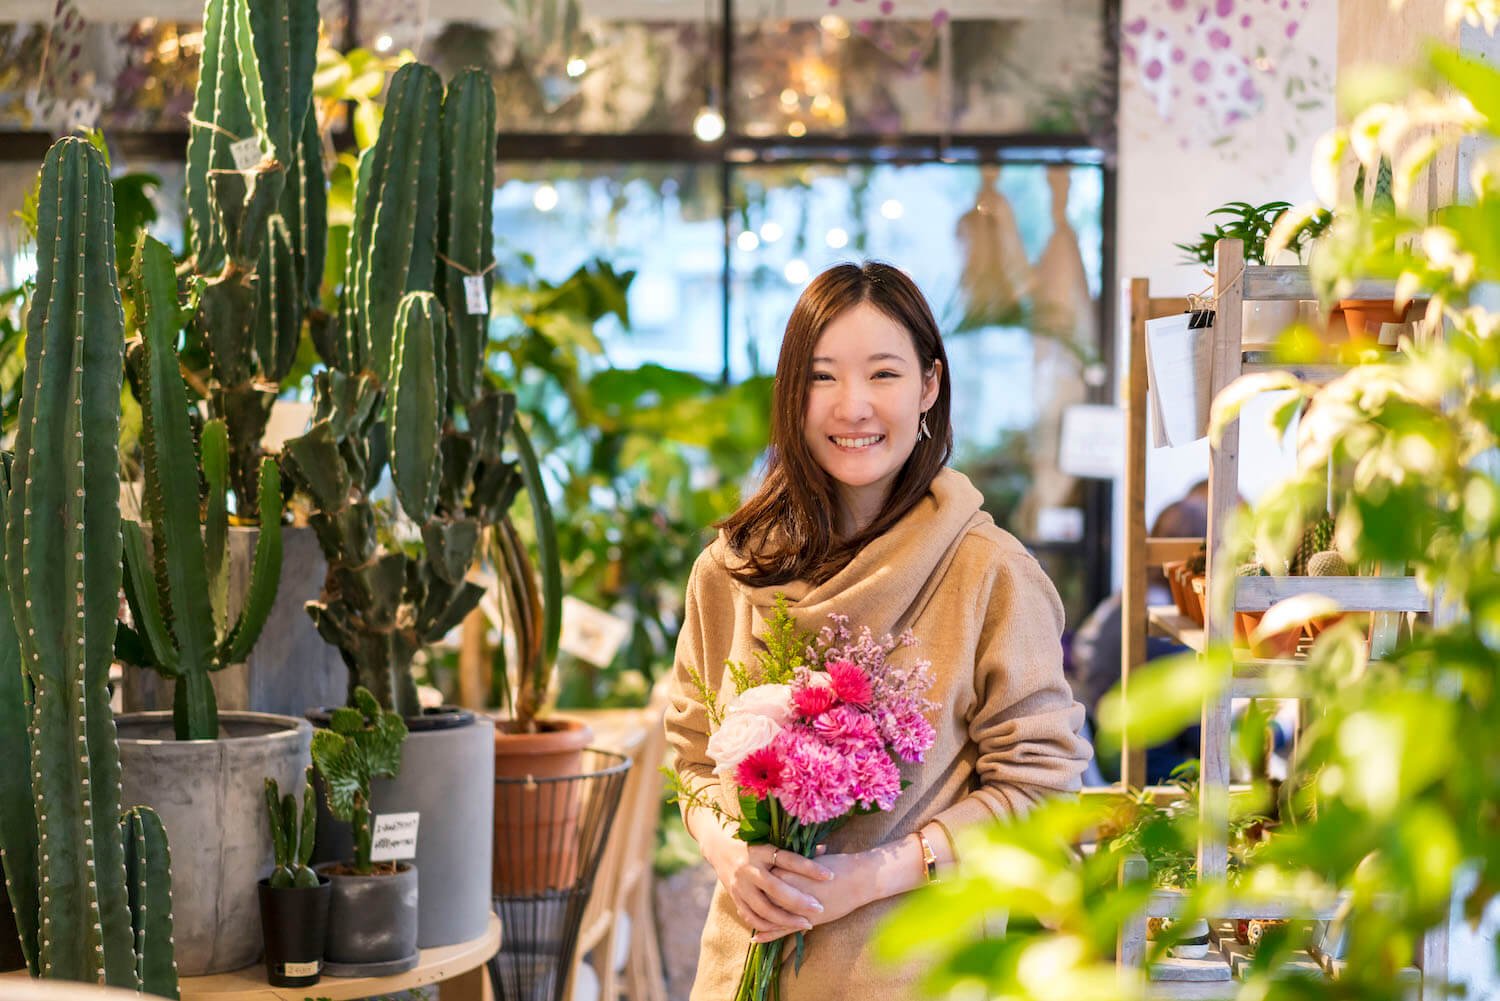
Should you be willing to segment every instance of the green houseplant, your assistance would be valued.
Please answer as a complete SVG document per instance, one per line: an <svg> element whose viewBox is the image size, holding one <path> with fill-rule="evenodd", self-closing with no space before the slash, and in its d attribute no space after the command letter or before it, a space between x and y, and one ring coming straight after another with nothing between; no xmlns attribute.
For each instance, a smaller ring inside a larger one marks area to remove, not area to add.
<svg viewBox="0 0 1500 1001"><path fill-rule="evenodd" d="M400 972L417 965L417 869L411 862L373 862L372 780L396 775L401 769L402 745L409 731L399 714L383 709L368 689L358 688L354 694L354 706L335 709L329 728L319 730L314 736L311 753L329 808L335 816L354 825L353 857L317 867L332 882L326 951L330 973L337 975L374 975Z"/></svg>
<svg viewBox="0 0 1500 1001"><path fill-rule="evenodd" d="M258 891L268 982L273 986L295 987L310 986L320 980L327 928L331 881L310 868L316 827L316 797L313 768L307 767L300 813L294 793L281 794L275 778L265 778L266 812L274 848L275 864L272 874L259 882Z"/></svg>
<svg viewBox="0 0 1500 1001"><path fill-rule="evenodd" d="M1445 323L1444 335L1316 387L1275 373L1250 376L1218 402L1215 424L1221 426L1257 390L1290 389L1299 397L1278 417L1282 427L1300 410L1298 470L1262 497L1235 546L1270 558L1288 558L1325 503L1329 460L1351 471L1351 488L1337 515L1334 539L1345 559L1409 569L1433 600L1433 612L1377 662L1365 656L1363 630L1341 622L1322 631L1296 681L1323 709L1317 725L1306 731L1283 791L1283 827L1241 876L1237 899L1274 898L1327 911L1343 892L1344 960L1338 980L1304 976L1283 966L1298 946L1289 934L1268 933L1235 996L1393 999L1410 995L1403 977L1427 931L1448 926L1455 909L1475 921L1496 898L1495 839L1487 819L1500 801L1493 613L1500 575L1500 470L1496 464L1495 386L1500 380L1496 316L1480 286L1500 278L1500 256L1493 238L1500 212L1500 184L1492 173L1476 172L1472 201L1435 207L1413 202L1409 180L1455 144L1500 136L1500 71L1477 59L1436 47L1422 66L1401 75L1397 102L1373 102L1332 135L1314 172L1331 201L1341 160L1356 145L1370 170L1384 153L1396 165L1392 214L1339 204L1312 274L1328 301L1357 278L1396 278L1399 298L1421 289ZM967 852L1005 851L1011 865L979 867L906 910L885 936L891 951L908 952L918 929L955 929L922 936L922 948L936 951L930 984L935 990L976 975L988 991L1018 998L1078 996L1144 997L1146 983L1113 965L1113 947L1122 921L1139 910L1150 888L1143 880L1121 880L1109 861L1075 863L1063 848L1099 819L1095 804L1058 802L966 843ZM1211 651L1205 662L1163 662L1132 681L1128 713L1111 724L1143 737L1189 719L1205 693L1229 682L1232 666L1227 651ZM965 918L995 905L1011 907L1011 933L1001 941L965 930ZM1223 883L1200 883L1191 894L1197 913L1217 913L1231 896ZM1044 964L1046 984L1023 976L1030 963ZM1449 990L1433 970L1421 993Z"/></svg>
<svg viewBox="0 0 1500 1001"><path fill-rule="evenodd" d="M4 601L0 601L0 757L11 765L0 774L0 846L9 898L31 976L100 983L176 998L170 865L164 828L152 810L137 807L120 816L120 765L109 701L108 678L121 573L117 447L124 321L115 270L112 194L103 155L83 140L69 138L53 145L42 167L38 233L39 269L28 317L27 357L14 462L0 464L0 511L5 523ZM45 509L56 517L32 517Z"/></svg>
<svg viewBox="0 0 1500 1001"><path fill-rule="evenodd" d="M272 842L263 826L238 823L235 804L258 798L260 776L268 769L282 782L293 782L305 758L312 727L300 718L241 711L219 713L210 677L243 660L259 634L272 601L281 568L280 528L275 516L267 516L258 537L252 581L242 612L231 616L228 601L227 437L223 421L208 420L195 444L176 345L185 311L179 301L173 259L167 247L143 234L137 248L132 285L134 314L142 332L136 375L143 406L143 504L147 525L122 521L126 595L133 625L117 628L116 653L125 663L151 668L173 682L173 712L128 713L119 718L123 790L129 800L154 807L180 850L176 857L179 964L186 976L239 968L254 961L261 944L255 918L256 881L271 866ZM279 508L279 479L274 460L265 459L261 468L261 492L271 513ZM205 499L200 507L200 481L205 484Z"/></svg>

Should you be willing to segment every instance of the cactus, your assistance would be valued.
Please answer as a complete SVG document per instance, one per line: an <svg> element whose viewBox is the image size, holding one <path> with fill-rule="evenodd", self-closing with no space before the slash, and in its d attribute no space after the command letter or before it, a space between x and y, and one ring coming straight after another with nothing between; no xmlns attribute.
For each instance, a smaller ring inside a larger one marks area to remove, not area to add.
<svg viewBox="0 0 1500 1001"><path fill-rule="evenodd" d="M282 544L279 517L264 517L257 541L248 595L239 617L231 620L227 606L229 552L227 518L228 436L223 420L209 420L195 448L188 416L189 407L175 348L180 314L171 251L143 234L135 256L137 315L141 320L144 501L154 543L149 561L143 527L131 520L122 523L126 569L125 588L135 630L122 626L117 647L122 660L140 667L148 667L175 681L174 725L178 739L215 739L218 735L217 709L210 674L245 658L266 621L279 583ZM280 481L276 463L267 457L260 467L259 499L268 512L279 511ZM200 464L207 491L206 515L200 517Z"/></svg>
<svg viewBox="0 0 1500 1001"><path fill-rule="evenodd" d="M326 203L320 142L311 98L318 28L317 0L209 0L206 8L204 57L194 107L187 160L188 203L195 269L205 280L198 323L210 352L212 385L209 397L213 415L225 420L229 434L229 477L242 517L258 517L258 472L262 455L260 445L279 383L293 365L304 323L321 280L326 234ZM253 167L237 170L230 147L236 140L257 138L262 158Z"/></svg>
<svg viewBox="0 0 1500 1001"><path fill-rule="evenodd" d="M1336 551L1327 550L1316 553L1307 560L1306 571L1307 576L1325 577L1330 576L1350 576L1350 569L1347 562L1341 554Z"/></svg>
<svg viewBox="0 0 1500 1001"><path fill-rule="evenodd" d="M1308 574L1308 562L1314 554L1328 550L1332 545L1336 522L1331 516L1325 513L1304 528L1303 534L1289 567L1289 574L1299 576Z"/></svg>
<svg viewBox="0 0 1500 1001"><path fill-rule="evenodd" d="M487 338L488 313L469 313L464 278L478 278L487 305L491 287L493 266L492 203L495 168L496 109L492 83L485 72L471 68L459 74L450 84L442 105L442 185L440 201L438 281L448 313L448 370L465 378L449 378L450 406L463 406L472 401L481 389L484 350Z"/></svg>
<svg viewBox="0 0 1500 1001"><path fill-rule="evenodd" d="M393 480L403 509L412 520L425 524L434 514L441 468L439 442L448 392L445 341L445 312L431 293L415 292L402 298L397 314L387 424L391 436L390 458Z"/></svg>
<svg viewBox="0 0 1500 1001"><path fill-rule="evenodd" d="M314 735L311 748L312 760L323 780L327 805L335 817L352 823L355 855L354 871L362 875L372 874L371 781L375 778L396 776L400 769L402 743L409 732L400 715L383 710L371 692L361 686L354 691L353 706L334 710L329 729L320 729Z"/></svg>
<svg viewBox="0 0 1500 1001"><path fill-rule="evenodd" d="M346 285L346 337L358 341L358 358L384 382L388 378L398 310L402 297L409 291L431 291L435 275L440 153L442 86L436 71L420 63L408 63L395 73L388 87L386 107L376 142L361 158L357 179L355 217L351 230Z"/></svg>
<svg viewBox="0 0 1500 1001"><path fill-rule="evenodd" d="M108 689L121 570L117 468L124 318L114 260L113 208L107 167L101 154L82 139L70 138L57 142L47 154L40 185L37 282L29 315L16 458L0 488L5 528L4 610L0 617L0 667L21 667L0 683L0 718L10 753L29 742L28 782L6 781L0 811L5 872L28 965L33 975L101 983L176 997L171 926L169 859L161 823L150 810L135 809L122 820L119 810L119 759Z"/></svg>
<svg viewBox="0 0 1500 1001"><path fill-rule="evenodd" d="M1236 572L1236 576L1268 576L1267 570L1258 562L1247 562L1237 567Z"/></svg>
<svg viewBox="0 0 1500 1001"><path fill-rule="evenodd" d="M283 797L274 778L266 777L265 790L268 819L272 835L275 864L269 884L275 888L312 888L320 884L317 875L308 865L313 852L316 824L316 809L313 770L310 765L306 770L302 808L300 818L295 797L289 792Z"/></svg>

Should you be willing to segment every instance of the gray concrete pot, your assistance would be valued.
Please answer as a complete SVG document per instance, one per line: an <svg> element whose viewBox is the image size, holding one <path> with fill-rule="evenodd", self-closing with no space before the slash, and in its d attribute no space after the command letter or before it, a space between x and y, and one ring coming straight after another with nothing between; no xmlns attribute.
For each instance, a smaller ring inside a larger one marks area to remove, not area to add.
<svg viewBox="0 0 1500 1001"><path fill-rule="evenodd" d="M262 942L256 883L273 869L273 850L265 809L264 780L273 777L283 791L299 795L313 728L305 721L294 717L244 712L221 712L219 740L175 741L170 712L127 714L117 719L121 766L122 805L148 805L160 815L168 837L172 871L174 934L179 975L194 976L239 969L257 961Z"/></svg>
<svg viewBox="0 0 1500 1001"><path fill-rule="evenodd" d="M411 732L402 746L402 767L396 779L375 779L370 794L375 813L419 812L416 864L420 884L418 945L424 949L451 945L477 938L485 932L491 911L491 878L494 793L494 722L462 710L446 709L406 719ZM353 857L349 825L330 816L324 796L319 796L315 858L326 861Z"/></svg>
<svg viewBox="0 0 1500 1001"><path fill-rule="evenodd" d="M282 526L283 560L277 594L263 631L243 664L232 665L210 676L220 708L300 716L315 707L343 703L348 696L348 671L337 648L323 641L305 610L305 602L319 597L328 567L312 528ZM122 704L127 712L171 709L175 684L152 671L126 670ZM248 590L258 528L230 527L229 609L237 616Z"/></svg>
<svg viewBox="0 0 1500 1001"><path fill-rule="evenodd" d="M365 876L335 872L343 863L332 862L317 866L316 870L331 880L324 972L330 976L382 976L403 972L414 967L419 959L417 941L419 894L419 870L409 864L400 862L396 873Z"/></svg>

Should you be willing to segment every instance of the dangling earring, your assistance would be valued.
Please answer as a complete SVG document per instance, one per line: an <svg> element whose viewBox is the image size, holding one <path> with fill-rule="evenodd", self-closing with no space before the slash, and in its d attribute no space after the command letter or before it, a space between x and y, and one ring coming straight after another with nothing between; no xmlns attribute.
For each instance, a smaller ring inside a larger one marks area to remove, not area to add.
<svg viewBox="0 0 1500 1001"><path fill-rule="evenodd" d="M926 413L924 412L920 415L920 419L917 437L918 442L930 439L932 436L926 421Z"/></svg>

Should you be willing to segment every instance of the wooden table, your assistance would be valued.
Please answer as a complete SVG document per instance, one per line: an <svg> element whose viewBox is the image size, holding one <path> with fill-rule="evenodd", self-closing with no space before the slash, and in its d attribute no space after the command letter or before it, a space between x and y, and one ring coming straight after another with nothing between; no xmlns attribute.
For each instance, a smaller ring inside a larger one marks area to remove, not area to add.
<svg viewBox="0 0 1500 1001"><path fill-rule="evenodd" d="M346 978L323 976L317 984L309 987L272 987L267 984L264 964L259 964L231 972L198 977L183 978L180 982L181 1001L304 1001L309 998L325 998L335 1001L391 994L425 985L438 984L440 1001L478 1001L488 995L484 964L499 950L502 926L498 917L492 913L485 933L478 938L452 946L422 950L418 965L409 971L391 976Z"/></svg>

